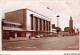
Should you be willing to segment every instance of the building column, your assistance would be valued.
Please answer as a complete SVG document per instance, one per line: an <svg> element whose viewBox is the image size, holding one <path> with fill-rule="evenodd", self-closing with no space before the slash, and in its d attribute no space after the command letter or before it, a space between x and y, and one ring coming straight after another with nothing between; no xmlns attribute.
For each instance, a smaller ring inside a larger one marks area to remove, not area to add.
<svg viewBox="0 0 80 55"><path fill-rule="evenodd" d="M40 31L40 18L38 18L38 31Z"/></svg>
<svg viewBox="0 0 80 55"><path fill-rule="evenodd" d="M49 30L49 20L48 22L48 32Z"/></svg>
<svg viewBox="0 0 80 55"><path fill-rule="evenodd" d="M44 27L43 26L43 18L42 21L42 32Z"/></svg>

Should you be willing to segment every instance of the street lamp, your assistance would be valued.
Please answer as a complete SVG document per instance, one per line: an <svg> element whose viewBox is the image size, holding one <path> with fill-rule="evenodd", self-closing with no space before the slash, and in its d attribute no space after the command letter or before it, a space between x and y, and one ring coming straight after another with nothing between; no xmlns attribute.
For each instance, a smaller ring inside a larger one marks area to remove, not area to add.
<svg viewBox="0 0 80 55"><path fill-rule="evenodd" d="M56 16L57 18L57 27L59 27L59 18L58 17L61 17L58 15Z"/></svg>
<svg viewBox="0 0 80 55"><path fill-rule="evenodd" d="M57 16L57 35L59 38L59 17L61 16L57 15L56 18Z"/></svg>

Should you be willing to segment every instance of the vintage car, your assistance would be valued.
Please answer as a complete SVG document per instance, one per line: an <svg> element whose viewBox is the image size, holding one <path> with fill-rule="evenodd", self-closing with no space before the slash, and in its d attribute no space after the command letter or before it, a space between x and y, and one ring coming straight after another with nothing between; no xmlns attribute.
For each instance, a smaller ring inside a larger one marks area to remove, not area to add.
<svg viewBox="0 0 80 55"><path fill-rule="evenodd" d="M42 38L45 37L41 34L33 35L32 33L29 37L31 39L33 37L38 38Z"/></svg>

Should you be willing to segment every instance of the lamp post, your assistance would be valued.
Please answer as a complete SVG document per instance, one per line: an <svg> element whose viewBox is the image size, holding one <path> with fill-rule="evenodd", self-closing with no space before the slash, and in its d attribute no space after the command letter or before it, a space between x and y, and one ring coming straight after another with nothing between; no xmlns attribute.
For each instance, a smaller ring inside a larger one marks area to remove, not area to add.
<svg viewBox="0 0 80 55"><path fill-rule="evenodd" d="M57 16L57 35L59 38L59 17L61 16L57 15L56 18Z"/></svg>
<svg viewBox="0 0 80 55"><path fill-rule="evenodd" d="M57 27L59 27L59 17L61 16L57 15L56 18L57 16Z"/></svg>

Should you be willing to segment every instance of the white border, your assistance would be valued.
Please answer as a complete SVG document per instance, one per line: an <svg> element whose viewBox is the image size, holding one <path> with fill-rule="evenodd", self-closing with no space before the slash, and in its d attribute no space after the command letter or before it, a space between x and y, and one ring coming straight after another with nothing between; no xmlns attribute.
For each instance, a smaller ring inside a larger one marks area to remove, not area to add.
<svg viewBox="0 0 80 55"><path fill-rule="evenodd" d="M36 54L37 55L37 54L41 54L42 55L42 54L49 54L50 55L50 54L57 54L57 55L60 55L61 54L61 55L65 53L79 53L80 50L78 51L77 50L58 50L56 51L56 50L53 50L53 51L3 51L1 50L2 47L1 46L3 45L1 44L2 42L1 40L2 38L1 38L1 22L0 22L0 54L22 54L23 55L23 54L28 54L29 55L29 54L33 54L34 55ZM1 10L3 9L0 9L1 12L0 13L0 21L1 21L1 15L2 15L2 11ZM41 0L35 0L35 1L41 1ZM48 0L42 0L42 1L48 1ZM64 1L64 0L58 0L58 1ZM79 49L80 49L80 44L79 44ZM0 1L0 5L2 0ZM6 1L10 1L10 0L6 0ZM32 1L32 0L28 0L28 1ZM79 35L79 39L80 39L80 35ZM79 27L80 27L80 24L79 24ZM80 43L80 40L79 40L79 43ZM79 11L80 14L80 11ZM79 21L80 21L80 18ZM18 1L20 1L18 0ZM80 3L80 1L79 2ZM11 1L12 1L12 0ZM1 6L0 6L1 7ZM80 29L79 29L80 30Z"/></svg>

